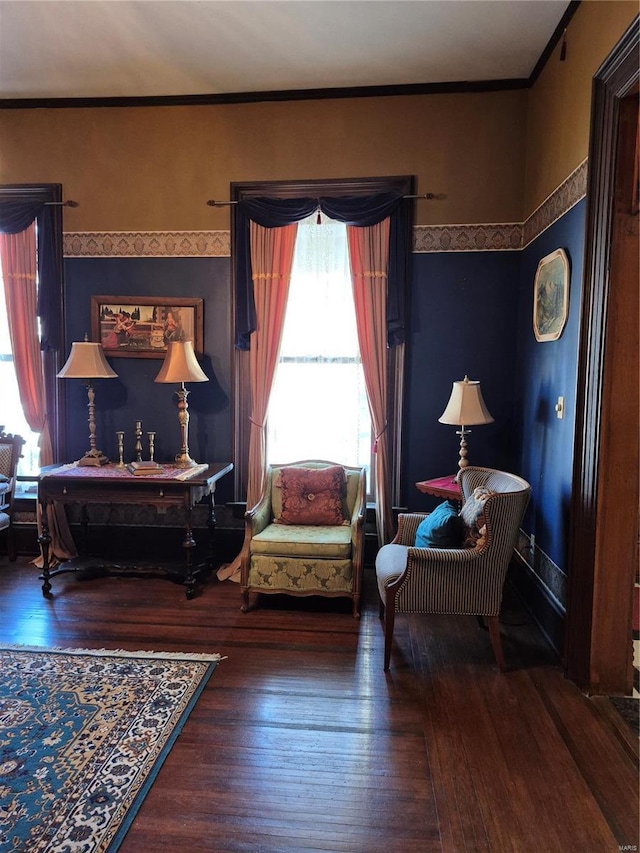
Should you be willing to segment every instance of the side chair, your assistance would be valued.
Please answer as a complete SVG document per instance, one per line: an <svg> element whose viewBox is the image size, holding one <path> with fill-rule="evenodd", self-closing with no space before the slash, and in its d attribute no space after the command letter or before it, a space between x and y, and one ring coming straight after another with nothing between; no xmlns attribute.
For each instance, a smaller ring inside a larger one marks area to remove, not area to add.
<svg viewBox="0 0 640 853"><path fill-rule="evenodd" d="M21 453L22 447L25 443L23 438L18 435L7 434L3 429L0 433L0 531L5 537L7 541L7 551L10 561L16 561L15 537L12 520L17 468Z"/></svg>

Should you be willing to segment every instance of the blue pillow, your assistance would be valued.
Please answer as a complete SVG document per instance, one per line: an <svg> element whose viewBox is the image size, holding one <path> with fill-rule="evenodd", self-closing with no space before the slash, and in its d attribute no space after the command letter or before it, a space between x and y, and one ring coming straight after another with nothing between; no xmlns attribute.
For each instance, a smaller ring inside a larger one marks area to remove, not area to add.
<svg viewBox="0 0 640 853"><path fill-rule="evenodd" d="M417 530L415 543L415 547L446 548L461 547L463 538L463 525L458 513L457 502L449 500L442 503L420 523Z"/></svg>

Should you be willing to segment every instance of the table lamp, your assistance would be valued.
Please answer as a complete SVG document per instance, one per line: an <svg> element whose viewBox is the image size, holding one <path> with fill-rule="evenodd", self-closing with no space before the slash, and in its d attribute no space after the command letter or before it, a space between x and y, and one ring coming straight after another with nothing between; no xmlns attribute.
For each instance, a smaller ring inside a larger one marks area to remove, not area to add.
<svg viewBox="0 0 640 853"><path fill-rule="evenodd" d="M85 341L72 343L71 351L65 364L57 375L58 378L71 379L85 379L87 387L89 418L89 436L90 448L78 462L79 466L100 466L108 463L108 459L96 446L95 397L93 386L93 380L114 378L118 376L107 362L101 344L89 341L85 335Z"/></svg>
<svg viewBox="0 0 640 853"><path fill-rule="evenodd" d="M450 398L444 411L439 419L441 423L460 426L456 433L461 436L458 467L461 469L469 465L467 454L467 443L466 438L471 431L465 428L466 426L487 424L494 421L484 402L479 381L471 380L466 375L462 381L454 381Z"/></svg>
<svg viewBox="0 0 640 853"><path fill-rule="evenodd" d="M187 398L189 391L184 387L184 382L203 382L209 380L198 364L191 340L167 343L167 352L162 366L154 381L162 383L180 383L180 387L176 392L178 399L178 417L181 431L182 445L181 451L175 456L175 466L189 468L198 464L189 456L188 437L188 430L189 418Z"/></svg>

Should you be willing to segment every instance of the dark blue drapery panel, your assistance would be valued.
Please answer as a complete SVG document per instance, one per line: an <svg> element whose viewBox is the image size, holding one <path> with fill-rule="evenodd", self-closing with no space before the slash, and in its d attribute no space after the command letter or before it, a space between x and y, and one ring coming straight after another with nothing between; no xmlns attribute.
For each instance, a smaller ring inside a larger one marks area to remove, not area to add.
<svg viewBox="0 0 640 853"><path fill-rule="evenodd" d="M0 232L14 234L24 231L36 218L43 205L43 199L29 199L23 200L9 199L5 200L0 197Z"/></svg>
<svg viewBox="0 0 640 853"><path fill-rule="evenodd" d="M60 208L57 204L53 206L44 204L57 199L60 188L58 184L48 187L37 188L29 187L5 188L5 192L0 192L0 232L16 234L24 230L35 220L37 221L39 290L38 295L38 312L41 322L41 350L56 350L60 348L61 320L62 233Z"/></svg>
<svg viewBox="0 0 640 853"><path fill-rule="evenodd" d="M255 329L255 317L250 250L250 219L264 227L281 227L304 219L319 209L331 218L349 225L364 227L376 224L390 216L390 243L387 291L387 327L388 345L392 346L404 342L405 301L410 271L411 245L411 206L398 191L364 196L352 196L290 199L257 197L240 201L236 207L235 288L236 347L243 350L250 349L250 335Z"/></svg>
<svg viewBox="0 0 640 853"><path fill-rule="evenodd" d="M63 260L62 255L62 220L59 206L44 206L37 216L39 269L38 312L40 322L41 349L46 350L59 350L61 345L62 323L61 301Z"/></svg>

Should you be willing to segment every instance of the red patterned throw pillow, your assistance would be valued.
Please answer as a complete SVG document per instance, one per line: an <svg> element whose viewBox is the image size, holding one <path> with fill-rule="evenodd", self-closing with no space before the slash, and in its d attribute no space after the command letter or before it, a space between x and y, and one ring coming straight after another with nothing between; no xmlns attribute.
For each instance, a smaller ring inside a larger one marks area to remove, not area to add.
<svg viewBox="0 0 640 853"><path fill-rule="evenodd" d="M275 523L293 525L341 525L349 523L345 518L343 508L346 489L346 476L344 468L340 466L332 466L326 468L318 469L295 467L281 469L275 483L281 489L282 511L279 517L274 519Z"/></svg>

